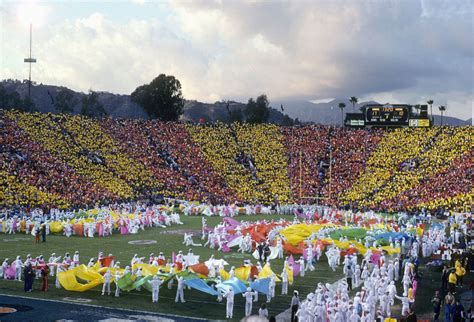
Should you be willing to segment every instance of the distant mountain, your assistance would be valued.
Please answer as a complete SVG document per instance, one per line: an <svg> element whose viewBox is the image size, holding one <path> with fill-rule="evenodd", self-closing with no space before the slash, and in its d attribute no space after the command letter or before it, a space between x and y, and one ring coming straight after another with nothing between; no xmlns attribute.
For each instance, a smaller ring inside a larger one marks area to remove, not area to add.
<svg viewBox="0 0 474 322"><path fill-rule="evenodd" d="M459 119L454 117L447 116L443 116L443 123L444 125L457 126L461 126L472 125L472 119L464 120ZM441 116L439 115L434 115L434 124L436 125L440 125L441 123Z"/></svg>
<svg viewBox="0 0 474 322"><path fill-rule="evenodd" d="M353 111L352 105L347 98L343 99L335 99L326 103L314 103L303 100L278 100L270 101L270 108L269 122L277 124L285 124L292 119L297 119L301 122L306 123L312 122L322 124L341 125L341 112L337 105L341 102L345 103L344 115ZM117 118L147 118L146 112L137 104L132 102L130 95L122 95L105 92L98 92L98 100L104 107L108 115ZM185 100L183 120L197 122L201 119L212 122L219 121L227 122L229 118L229 113L226 108L227 102L204 103L194 100ZM37 110L41 112L58 113L54 103L59 92L63 90L69 90L65 87L39 84L33 84L31 91L31 97ZM26 81L12 80L4 80L0 82L7 92L16 91L23 98L27 96L28 90L28 85ZM72 94L74 114L80 114L82 98L87 94L70 90ZM444 124L456 126L465 125L471 125L472 119L465 121L452 117L444 116ZM238 109L243 110L247 104L239 102L230 102L229 109L233 113ZM359 108L365 104L377 102L369 101L356 104L355 111L359 113ZM440 124L440 116L435 114L435 124Z"/></svg>
<svg viewBox="0 0 474 322"><path fill-rule="evenodd" d="M345 113L353 113L353 108L352 103L350 103L348 99L335 99L326 103L314 103L302 100L283 100L271 101L271 106L279 106L283 105L285 113L286 113L293 118L297 118L301 121L306 122L313 122L319 124L341 125L341 111L338 106L340 102L347 104L343 112L345 117ZM355 112L360 112L359 108L366 104L373 103L377 103L372 101L365 102L362 102L355 105Z"/></svg>
<svg viewBox="0 0 474 322"><path fill-rule="evenodd" d="M320 124L324 124L341 125L341 112L338 106L338 104L342 102L346 104L344 111L344 118L346 113L353 113L353 108L352 103L350 103L348 99L335 99L325 103L314 103L302 100L283 100L271 101L271 106L279 106L283 105L285 113L286 113L292 118L298 119L305 122L312 122ZM466 120L462 120L458 118L447 116L443 116L443 125L459 126L472 125L472 119ZM359 108L367 104L379 104L374 101L366 101L355 104L355 112L360 112ZM441 115L434 115L434 121L436 125L441 124Z"/></svg>

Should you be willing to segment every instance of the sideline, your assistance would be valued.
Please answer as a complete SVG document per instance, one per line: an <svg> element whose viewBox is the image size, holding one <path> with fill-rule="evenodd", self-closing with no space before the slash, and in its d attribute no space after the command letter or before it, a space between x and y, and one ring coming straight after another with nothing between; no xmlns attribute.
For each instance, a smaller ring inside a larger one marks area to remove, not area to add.
<svg viewBox="0 0 474 322"><path fill-rule="evenodd" d="M208 319L179 315L156 312L147 311L131 309L127 309L110 307L91 304L84 304L71 301L57 300L46 299L24 296L16 295L12 295L0 293L0 296L8 297L13 299L18 298L29 300L43 301L47 302L58 303L62 303L75 306L84 306L99 309L104 309L114 311L120 311L124 314L131 313L137 313L151 315L158 317L176 319L180 319L194 321L209 321ZM14 317L14 315L11 316Z"/></svg>

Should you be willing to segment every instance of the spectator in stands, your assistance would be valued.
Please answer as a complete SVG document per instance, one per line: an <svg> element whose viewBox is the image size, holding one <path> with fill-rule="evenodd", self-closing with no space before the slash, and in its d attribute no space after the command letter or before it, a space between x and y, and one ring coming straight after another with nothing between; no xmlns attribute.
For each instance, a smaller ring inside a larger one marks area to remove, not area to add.
<svg viewBox="0 0 474 322"><path fill-rule="evenodd" d="M0 173L0 207L42 208L83 208L123 201L153 199L158 195L215 204L251 203L273 204L277 195L279 203L323 203L339 207L346 203L354 208L394 211L404 211L423 208L428 210L445 209L461 211L472 204L470 168L472 127L450 127L423 129L408 128L386 131L369 129L355 130L316 125L279 128L270 124L249 125L245 124L197 126L151 120L116 120L108 118L99 120L77 116L0 111L0 151L2 158Z"/></svg>

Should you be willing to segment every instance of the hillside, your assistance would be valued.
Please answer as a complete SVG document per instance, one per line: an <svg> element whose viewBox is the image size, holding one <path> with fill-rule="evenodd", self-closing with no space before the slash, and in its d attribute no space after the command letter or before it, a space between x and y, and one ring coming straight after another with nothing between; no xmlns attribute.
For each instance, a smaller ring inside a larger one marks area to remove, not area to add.
<svg viewBox="0 0 474 322"><path fill-rule="evenodd" d="M82 98L87 94L80 92L76 92L63 87L40 84L33 84L31 91L31 97L37 111L56 113L58 112L55 102L59 92L66 90L72 93L72 98L74 114L80 114ZM144 110L137 104L131 101L130 95L120 95L107 92L98 92L98 102L103 105L107 114L115 118L148 118ZM228 121L229 117L225 102L205 103L193 100L186 100L184 108L183 120L193 122L197 122L201 119L212 122L219 121ZM27 82L23 82L15 80L5 80L0 83L7 92L16 92L23 98L27 97L28 87ZM275 109L270 109L269 122L281 124L288 120L288 116ZM238 109L243 110L247 104L236 102L230 102L229 110L233 111Z"/></svg>
<svg viewBox="0 0 474 322"><path fill-rule="evenodd" d="M285 124L291 118L306 123L312 123L337 125L341 124L341 113L338 107L338 103L343 102L347 105L343 113L352 112L352 104L346 99L336 99L326 103L314 103L303 100L274 100L270 100L270 110L269 123ZM74 114L80 114L82 98L87 94L80 92L73 91L61 86L38 84L33 84L31 91L31 96L37 111L57 113L55 101L59 92L66 90L72 93L72 98ZM145 111L138 105L131 101L130 95L122 95L105 92L98 92L98 101L104 106L106 113L114 118L147 118ZM194 100L185 100L183 120L197 122L202 119L213 122L218 121L229 121L229 114L226 107L226 102L205 103ZM17 92L22 98L26 97L28 90L27 81L11 80L4 80L0 82L7 92ZM465 121L452 117L444 116L444 124L456 126L472 124L470 120ZM231 112L245 108L246 103L236 102L230 102L229 108ZM355 107L356 112L365 104L374 102L360 102ZM440 125L440 116L435 115L435 123ZM283 111L280 110L283 105Z"/></svg>
<svg viewBox="0 0 474 322"><path fill-rule="evenodd" d="M104 107L108 115L109 115L115 118L147 118L147 115L141 107L131 101L130 95L121 95L104 92L98 92L99 96L98 100ZM41 112L49 112L56 113L57 111L54 103L58 94L61 90L67 89L66 87L40 84L34 84L31 88L31 97L36 109ZM17 91L22 98L26 97L28 92L28 86L27 82L13 81L2 81L1 83L8 92ZM82 98L87 94L70 90L73 96L72 100L73 104L74 114L80 114Z"/></svg>

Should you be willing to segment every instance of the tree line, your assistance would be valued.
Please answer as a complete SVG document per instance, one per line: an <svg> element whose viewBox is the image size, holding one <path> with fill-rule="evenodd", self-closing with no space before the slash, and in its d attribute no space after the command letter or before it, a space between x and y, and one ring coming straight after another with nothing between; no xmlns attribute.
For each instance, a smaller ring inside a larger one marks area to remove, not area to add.
<svg viewBox="0 0 474 322"><path fill-rule="evenodd" d="M75 96L73 91L63 87L54 97L48 92L52 104L56 109L58 113L69 114L73 114L75 106L80 102L80 114L89 117L102 117L107 115L107 113L98 99L98 93L90 90L88 94L84 95L79 102ZM21 98L20 94L16 91L7 91L4 86L0 83L0 108L7 109L14 109L27 112L32 112L37 111L35 103L29 97Z"/></svg>
<svg viewBox="0 0 474 322"><path fill-rule="evenodd" d="M181 83L177 78L171 75L161 74L149 83L137 87L131 94L132 101L142 107L147 114L149 118L165 121L177 121L183 115L185 100L183 96ZM49 94L52 102L56 109L60 113L72 114L76 105L80 104L80 114L89 117L103 117L108 115L104 107L99 101L99 94L91 90L78 101L72 90L63 87L54 97ZM229 122L268 123L271 109L268 98L264 93L255 99L251 97L243 109L239 108L230 109L228 102L226 107ZM25 111L35 111L35 104L27 97L22 99L19 93L15 91L9 92L0 83L0 108L13 108ZM291 119L288 115L283 115L282 125L291 125L300 121ZM346 104L341 101L338 105L341 112L341 126L344 122L344 111ZM352 111L355 112L355 108L358 101L357 97L353 96L348 100L352 105ZM447 107L443 105L438 107L441 114L441 125L443 125L443 117ZM430 107L431 118L433 118L433 105L434 101L430 99L426 102ZM280 111L284 111L283 105Z"/></svg>
<svg viewBox="0 0 474 322"><path fill-rule="evenodd" d="M171 75L161 74L149 83L137 87L131 95L132 101L141 106L146 112L150 118L159 119L163 121L177 121L184 112L184 100L180 81ZM229 122L265 123L269 121L270 111L269 101L266 95L262 94L255 99L250 97L244 109L236 108L231 110L229 101L226 104ZM284 115L282 122L285 125L291 125L295 123L288 115Z"/></svg>

